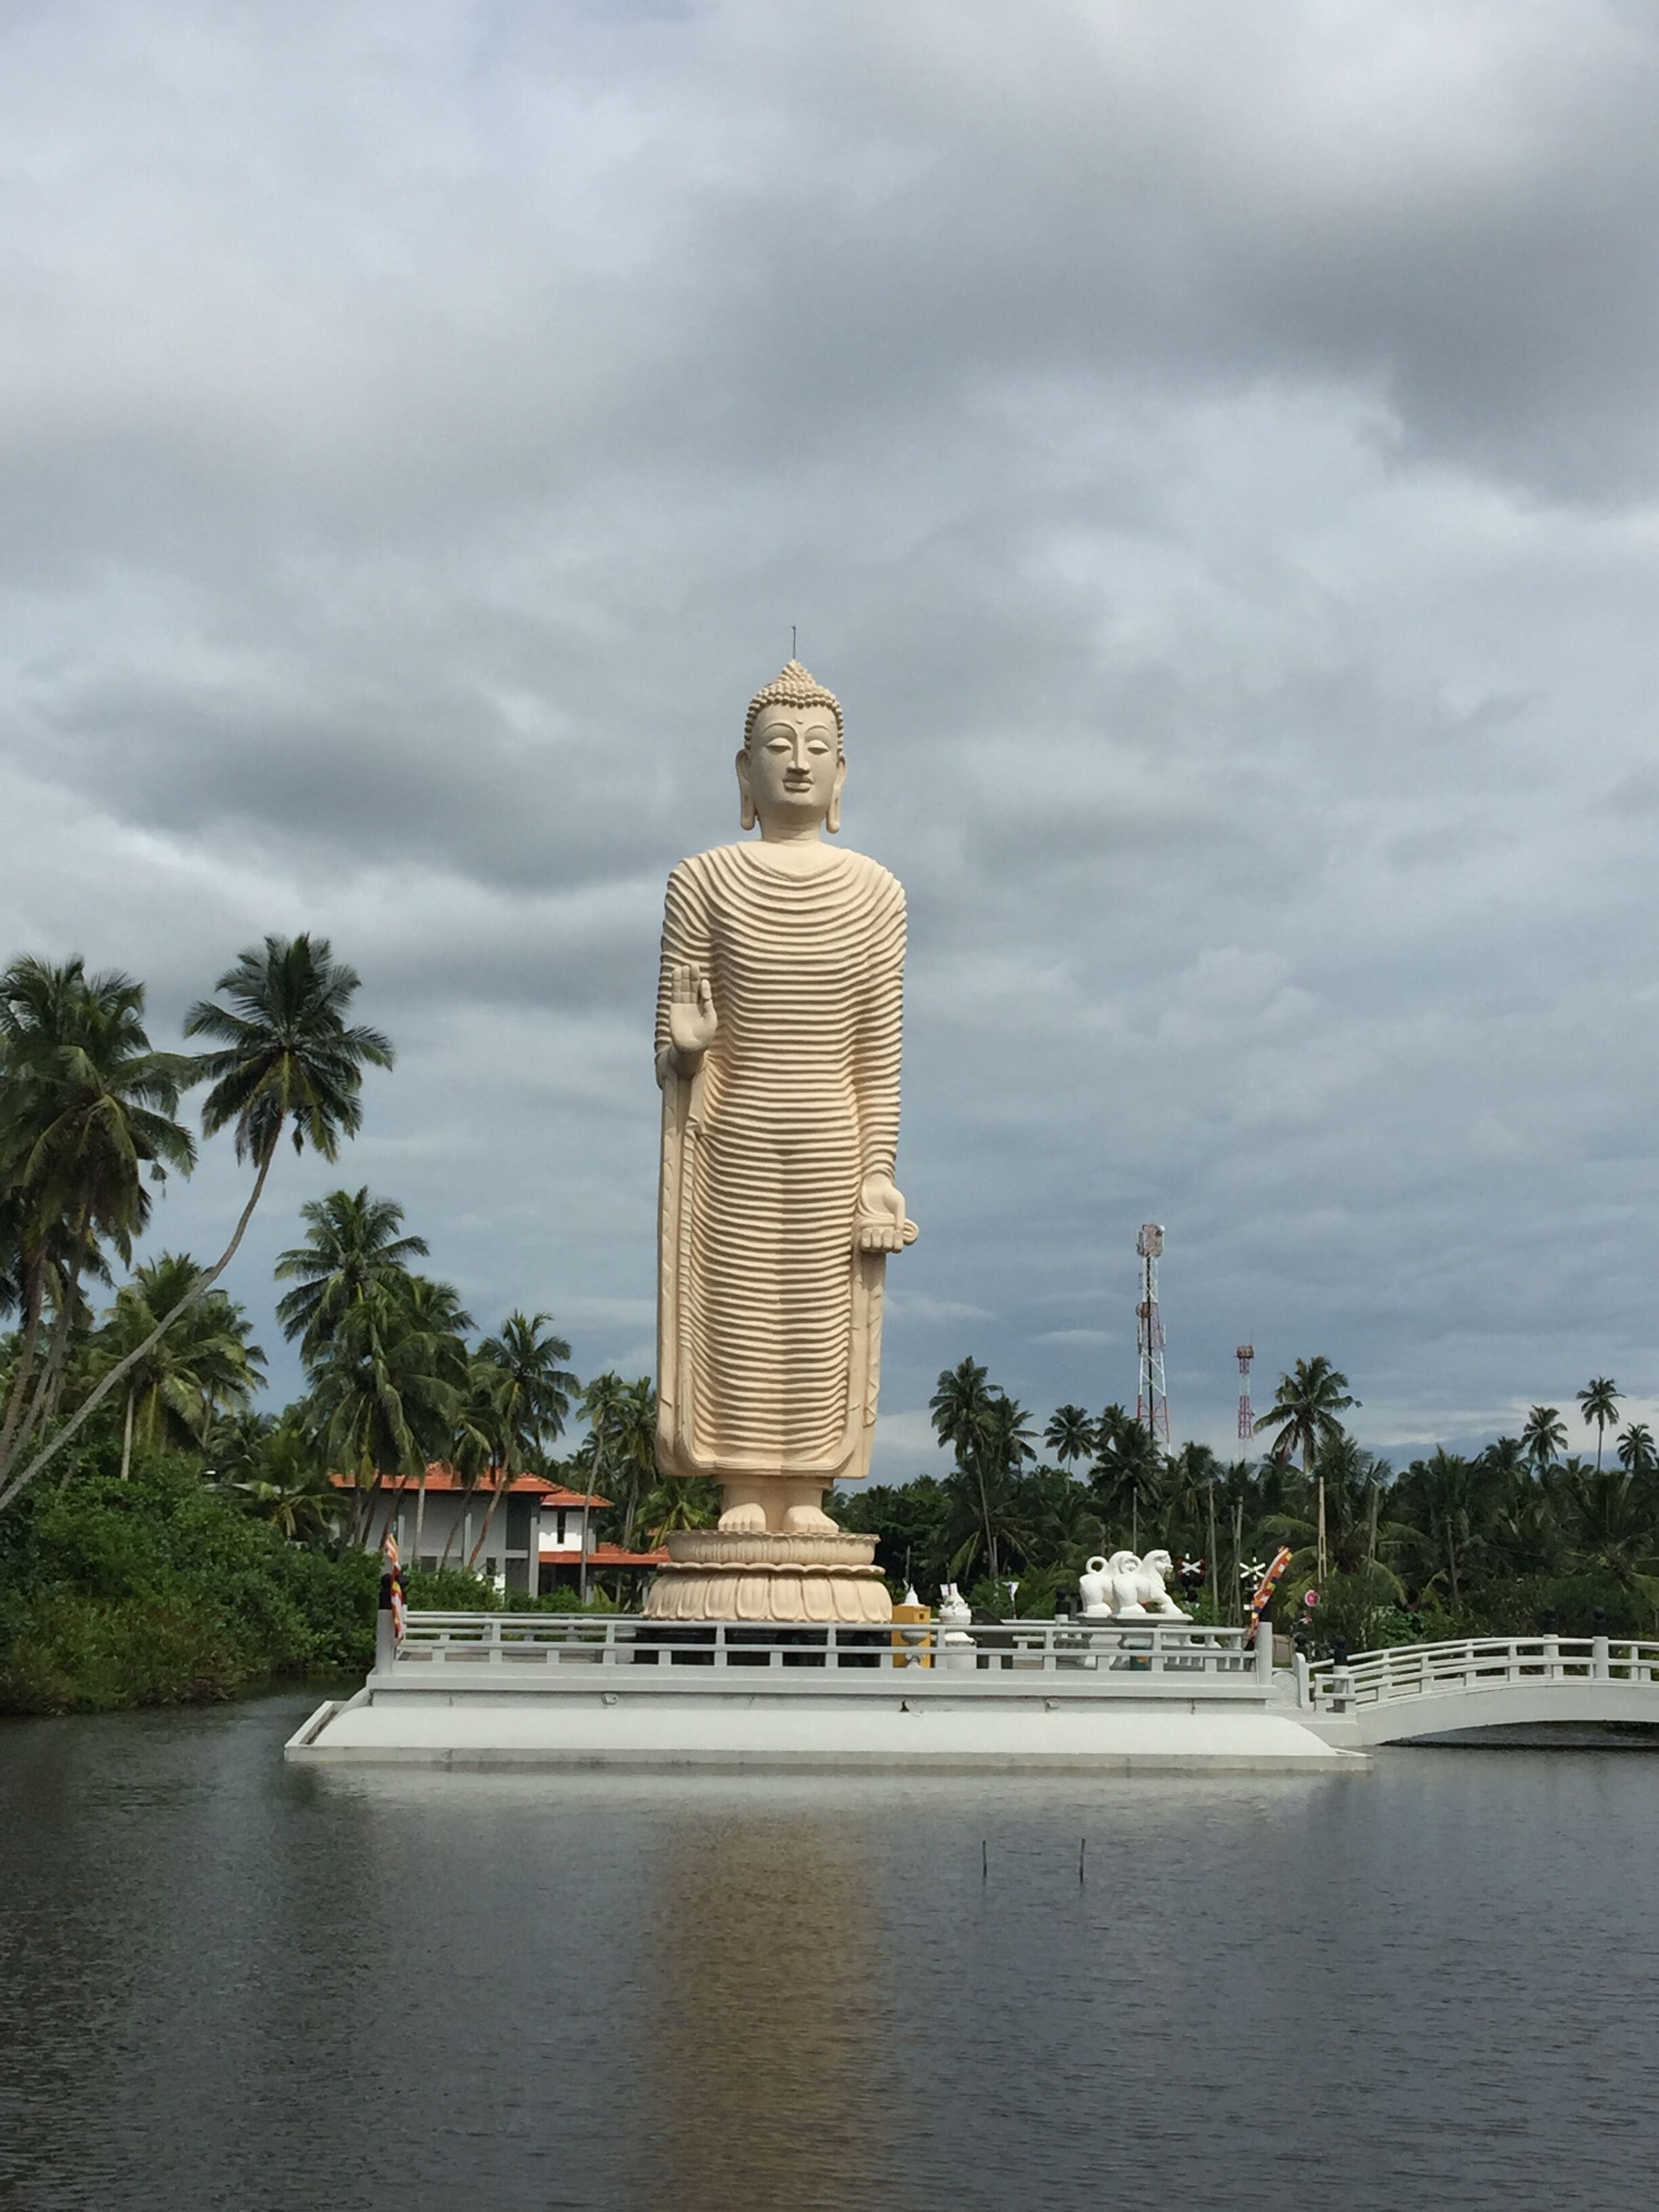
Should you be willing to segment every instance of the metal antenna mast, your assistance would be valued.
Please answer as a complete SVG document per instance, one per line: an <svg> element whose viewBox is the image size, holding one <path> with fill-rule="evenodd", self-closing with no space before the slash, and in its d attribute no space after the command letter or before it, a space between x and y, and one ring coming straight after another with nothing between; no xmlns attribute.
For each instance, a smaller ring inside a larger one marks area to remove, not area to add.
<svg viewBox="0 0 1659 2212"><path fill-rule="evenodd" d="M1241 1440L1250 1441L1254 1433L1254 1421L1250 1393L1250 1369L1254 1356L1253 1344L1241 1344L1236 1348L1240 1379L1240 1388L1238 1403L1238 1436Z"/></svg>
<svg viewBox="0 0 1659 2212"><path fill-rule="evenodd" d="M1135 1248L1142 1263L1142 1296L1137 1306L1137 1333L1139 1364L1136 1419L1154 1440L1168 1447L1171 1439L1164 1360L1164 1340L1158 1297L1158 1261L1164 1249L1163 1225L1148 1222L1140 1226Z"/></svg>

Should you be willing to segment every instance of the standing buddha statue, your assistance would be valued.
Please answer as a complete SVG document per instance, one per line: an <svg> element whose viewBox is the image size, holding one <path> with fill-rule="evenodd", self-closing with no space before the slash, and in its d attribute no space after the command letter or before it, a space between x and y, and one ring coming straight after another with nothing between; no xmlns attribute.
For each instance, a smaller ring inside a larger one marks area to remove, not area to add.
<svg viewBox="0 0 1659 2212"><path fill-rule="evenodd" d="M796 660L752 699L737 762L743 826L759 839L714 848L676 866L667 887L656 1027L656 1067L664 1100L659 1216L658 1463L665 1475L713 1477L723 1488L719 1530L678 1533L647 1610L678 1618L873 1620L890 1617L871 1539L846 1535L821 1509L827 1486L867 1474L876 1415L885 1263L916 1237L896 1182L905 917L902 888L878 863L834 846L846 773L842 709Z"/></svg>

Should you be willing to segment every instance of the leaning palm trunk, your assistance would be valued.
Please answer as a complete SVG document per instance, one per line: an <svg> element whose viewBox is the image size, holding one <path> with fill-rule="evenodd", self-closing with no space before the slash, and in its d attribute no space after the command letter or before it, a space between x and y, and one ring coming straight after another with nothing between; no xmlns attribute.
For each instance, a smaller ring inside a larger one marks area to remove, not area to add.
<svg viewBox="0 0 1659 2212"><path fill-rule="evenodd" d="M590 1498L596 1495L603 1466L603 1451L600 1434L596 1430L594 1437L594 1462L588 1490L585 1492L581 1513L580 1554L579 1566L579 1599L582 1605L586 1605L589 1591L589 1568Z"/></svg>
<svg viewBox="0 0 1659 2212"><path fill-rule="evenodd" d="M413 1554L413 1563L417 1570L422 1550L428 1482L427 1464L423 1459L418 1484Z"/></svg>
<svg viewBox="0 0 1659 2212"><path fill-rule="evenodd" d="M199 1276L190 1290L137 1346L112 1367L53 1438L40 1450L26 1468L0 1491L0 1510L3 1510L77 1433L92 1413L161 1340L175 1322L207 1292L234 1257L261 1196L286 1116L278 1122L259 1166L254 1186L228 1247L214 1266Z"/></svg>
<svg viewBox="0 0 1659 2212"><path fill-rule="evenodd" d="M66 1295L55 1319L46 1361L41 1364L29 1404L15 1437L9 1456L15 1459L24 1452L35 1433L54 1408L71 1324L71 1306Z"/></svg>
<svg viewBox="0 0 1659 2212"><path fill-rule="evenodd" d="M135 1414L135 1392L130 1385L127 1394L124 1417L120 1478L124 1481L129 1479L131 1458Z"/></svg>
<svg viewBox="0 0 1659 2212"><path fill-rule="evenodd" d="M468 1572L477 1572L478 1561L487 1542L497 1506L503 1493L511 1486L510 1457L508 1463L495 1469L496 1479L491 1486L489 1498L480 1532L467 1561Z"/></svg>
<svg viewBox="0 0 1659 2212"><path fill-rule="evenodd" d="M354 1519L354 1540L358 1548L367 1548L371 1530L375 1490L372 1487L360 1489Z"/></svg>
<svg viewBox="0 0 1659 2212"><path fill-rule="evenodd" d="M37 1429L55 1413L61 1386L87 1244L88 1217L83 1208L76 1230L76 1263L67 1277L58 1275L57 1308L51 1340L24 1417L4 1455L0 1456L0 1472L24 1451ZM45 1278L43 1272L39 1289L44 1300Z"/></svg>
<svg viewBox="0 0 1659 2212"><path fill-rule="evenodd" d="M23 1407L28 1382L33 1374L44 1306L45 1285L42 1270L38 1266L30 1268L25 1322L15 1371L0 1429L0 1471L9 1463L14 1453L14 1436Z"/></svg>
<svg viewBox="0 0 1659 2212"><path fill-rule="evenodd" d="M452 1518L451 1524L438 1564L438 1571L441 1574L448 1568L452 1553L462 1527L461 1510L459 1505ZM477 1478L475 1475L469 1477L463 1496L469 1502L476 1495Z"/></svg>
<svg viewBox="0 0 1659 2212"><path fill-rule="evenodd" d="M408 1480L405 1475L400 1478L394 1486L387 1502L386 1516L382 1526L380 1545L375 1548L384 1551L387 1540L392 1533L398 1510L408 1487ZM422 1487L424 1484L424 1466L422 1479ZM371 1530L372 1534L372 1509L371 1505Z"/></svg>

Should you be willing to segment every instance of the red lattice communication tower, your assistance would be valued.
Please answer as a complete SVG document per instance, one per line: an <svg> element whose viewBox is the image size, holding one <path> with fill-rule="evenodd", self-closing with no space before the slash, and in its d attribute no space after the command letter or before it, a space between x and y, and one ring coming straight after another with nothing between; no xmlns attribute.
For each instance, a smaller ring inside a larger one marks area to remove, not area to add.
<svg viewBox="0 0 1659 2212"><path fill-rule="evenodd" d="M1164 1247L1163 1225L1146 1222L1139 1229L1135 1249L1142 1262L1141 1297L1137 1307L1137 1334L1139 1361L1136 1420L1157 1441L1168 1447L1171 1438L1164 1362L1164 1340L1158 1295L1158 1262Z"/></svg>
<svg viewBox="0 0 1659 2212"><path fill-rule="evenodd" d="M1250 1369L1254 1356L1253 1344L1241 1344L1236 1348L1240 1377L1240 1388L1238 1403L1238 1435L1240 1439L1249 1441L1254 1437L1254 1421L1250 1393Z"/></svg>

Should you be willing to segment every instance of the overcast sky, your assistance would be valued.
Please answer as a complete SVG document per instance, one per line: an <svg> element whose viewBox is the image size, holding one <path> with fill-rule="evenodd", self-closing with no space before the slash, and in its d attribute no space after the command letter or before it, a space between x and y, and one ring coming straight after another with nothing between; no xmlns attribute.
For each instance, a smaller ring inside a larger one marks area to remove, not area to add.
<svg viewBox="0 0 1659 2212"><path fill-rule="evenodd" d="M649 1036L662 883L677 858L738 834L732 758L747 699L790 648L843 699L850 765L842 835L904 880L912 927L900 1182L922 1239L891 1267L878 1473L902 1478L930 1462L925 1404L938 1370L969 1352L1036 1409L1134 1397L1134 1231L1160 1218L1175 1433L1231 1445L1238 1340L1257 1346L1259 1403L1293 1358L1326 1352L1349 1374L1373 1443L1470 1443L1610 1372L1638 1415L1659 1411L1659 986L1654 972L1659 529L1659 13L1645 0L790 0L696 4L8 0L0 9L1 951L82 952L148 980L158 1042L241 947L268 930L326 933L401 1054L337 1170L285 1158L228 1284L276 1348L269 1271L306 1198L343 1181L398 1198L483 1324L517 1304L554 1313L583 1372L651 1364L657 1113ZM156 1243L216 1251L242 1188L223 1139L158 1211Z"/></svg>

